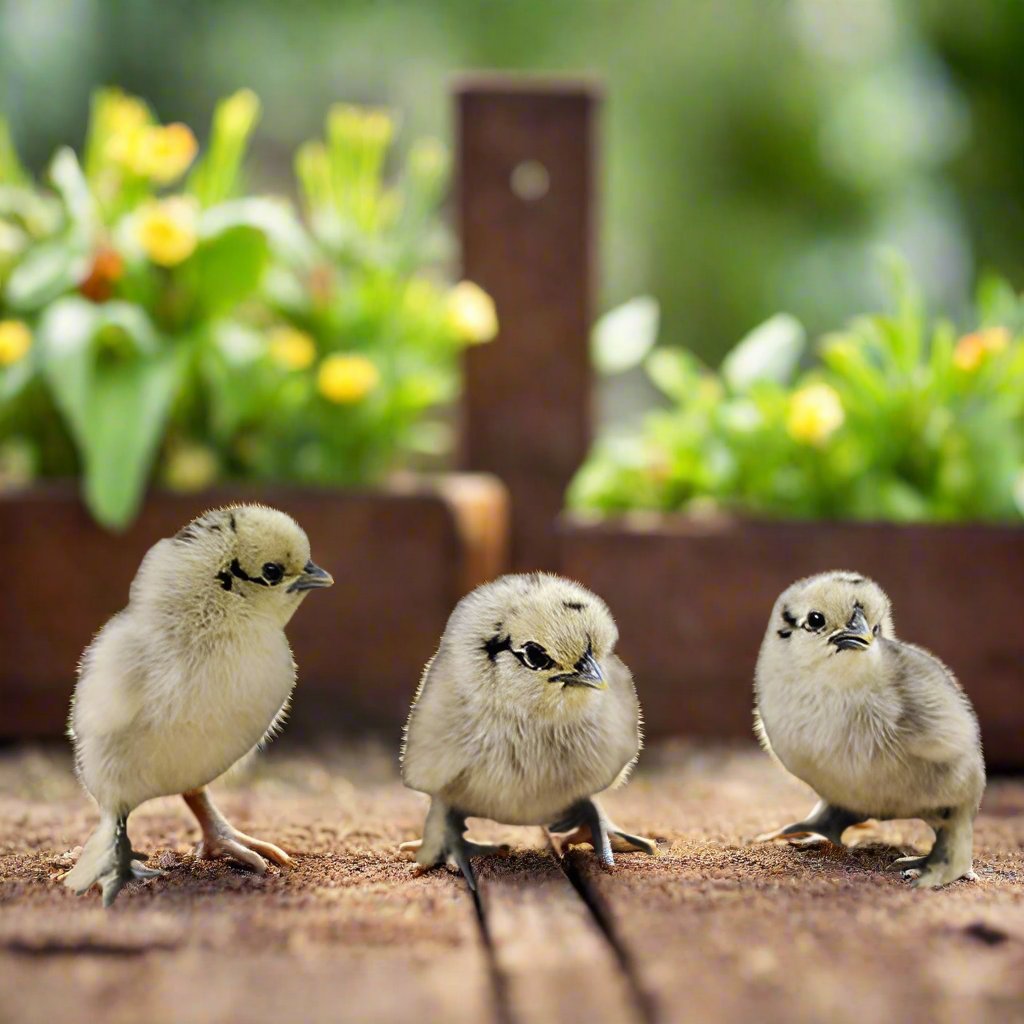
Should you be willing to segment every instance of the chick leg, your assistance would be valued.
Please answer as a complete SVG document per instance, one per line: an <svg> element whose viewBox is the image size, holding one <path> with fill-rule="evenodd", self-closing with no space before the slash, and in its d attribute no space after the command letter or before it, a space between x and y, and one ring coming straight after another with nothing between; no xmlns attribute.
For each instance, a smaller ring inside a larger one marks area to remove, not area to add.
<svg viewBox="0 0 1024 1024"><path fill-rule="evenodd" d="M456 867L462 872L471 890L476 893L476 880L470 862L470 857L508 853L508 845L478 843L465 838L466 824L466 815L448 806L441 800L433 797L424 826L423 840L406 842L400 845L400 851L414 851L421 873L443 863Z"/></svg>
<svg viewBox="0 0 1024 1024"><path fill-rule="evenodd" d="M274 844L256 839L233 828L221 814L204 788L182 794L185 802L195 816L202 830L202 837L196 849L196 856L200 859L231 858L249 867L258 874L264 874L268 868L264 856L279 865L286 866L291 864L290 856Z"/></svg>
<svg viewBox="0 0 1024 1024"><path fill-rule="evenodd" d="M754 842L768 842L776 839L799 840L809 837L822 837L837 846L842 846L842 834L850 826L860 824L864 817L821 800L805 820L791 824L775 831L757 836Z"/></svg>
<svg viewBox="0 0 1024 1024"><path fill-rule="evenodd" d="M899 859L889 866L889 870L900 870L904 878L912 879L914 888L939 888L959 879L976 880L972 864L973 838L973 813L969 807L952 809L947 817L931 822L936 831L936 838L931 851L925 857L908 857Z"/></svg>
<svg viewBox="0 0 1024 1024"><path fill-rule="evenodd" d="M651 840L625 832L607 818L594 799L585 799L568 809L561 819L548 827L549 837L556 852L561 853L563 846L589 841L602 864L612 866L614 862L613 848L620 852L638 851L653 855L657 855L657 847ZM550 833L571 833L567 836L555 837Z"/></svg>
<svg viewBox="0 0 1024 1024"><path fill-rule="evenodd" d="M145 867L138 862L146 856L133 850L127 832L127 822L128 812L119 815L105 814L97 829L87 842L75 867L64 876L63 881L66 886L81 895L95 884L101 885L103 905L108 908L125 885L134 878L142 880L160 876L162 871Z"/></svg>

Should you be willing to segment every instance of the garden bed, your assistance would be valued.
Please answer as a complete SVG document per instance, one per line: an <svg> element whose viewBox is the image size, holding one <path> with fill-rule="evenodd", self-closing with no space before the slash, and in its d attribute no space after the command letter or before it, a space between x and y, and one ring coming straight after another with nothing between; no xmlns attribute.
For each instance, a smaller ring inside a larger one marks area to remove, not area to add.
<svg viewBox="0 0 1024 1024"><path fill-rule="evenodd" d="M652 515L591 523L567 516L561 523L561 569L607 599L621 630L620 654L635 673L650 736L747 737L751 734L753 668L774 599L794 579L823 570L844 568L864 573L878 581L892 598L897 635L931 650L953 668L977 708L989 766L1024 769L1024 633L1021 629L1019 597L1024 571L1024 529L1011 526L965 525L940 526L720 519L704 520Z"/></svg>
<svg viewBox="0 0 1024 1024"><path fill-rule="evenodd" d="M315 560L333 573L337 583L329 595L307 600L287 629L299 667L299 694L293 708L293 726L331 729L373 726L398 733L425 661L431 656L453 605L468 590L504 569L507 515L504 488L495 480L485 476L453 475L430 481L414 477L374 492L316 491L288 488L234 488L187 496L156 493L147 500L136 523L122 535L107 532L93 523L71 486L55 485L0 497L0 557L13 594L0 617L0 689L3 693L0 737L58 735L63 731L79 655L101 625L127 602L129 585L147 548L207 508L234 501L257 500L292 513L309 535Z"/></svg>

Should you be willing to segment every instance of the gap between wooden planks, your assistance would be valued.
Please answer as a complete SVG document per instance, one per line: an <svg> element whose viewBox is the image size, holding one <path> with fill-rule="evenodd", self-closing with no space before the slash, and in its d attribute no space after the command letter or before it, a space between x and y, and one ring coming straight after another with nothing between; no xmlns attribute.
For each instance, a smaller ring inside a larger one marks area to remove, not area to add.
<svg viewBox="0 0 1024 1024"><path fill-rule="evenodd" d="M750 835L804 813L812 798L758 753L654 748L630 786L603 799L621 826L669 841L661 858L619 854L611 872L598 868L589 849L579 847L561 864L546 853L542 833L472 821L471 834L513 843L511 858L478 862L480 914L461 878L442 870L417 879L396 844L419 833L426 801L396 783L392 755L367 751L339 758L272 752L242 784L216 786L219 802L239 828L279 842L297 855L293 871L259 878L224 865L194 862L190 851L197 834L178 800L155 802L132 819L132 837L168 874L124 893L111 914L102 912L95 895L77 900L53 881L65 851L84 840L95 817L72 781L68 759L8 753L0 764L0 1021L261 1022L299 1021L450 1022L769 1021L960 1020L995 1024L1024 1014L1024 782L993 782L976 830L979 882L921 894L881 869L896 853L878 846L826 852L748 845ZM887 827L876 837L907 846L929 838L925 831Z"/></svg>

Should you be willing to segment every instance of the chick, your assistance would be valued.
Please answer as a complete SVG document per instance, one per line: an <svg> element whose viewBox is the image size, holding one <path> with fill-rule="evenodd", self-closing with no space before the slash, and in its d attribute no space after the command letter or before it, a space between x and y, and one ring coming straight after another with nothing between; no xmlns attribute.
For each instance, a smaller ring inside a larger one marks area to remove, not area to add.
<svg viewBox="0 0 1024 1024"><path fill-rule="evenodd" d="M505 824L546 826L553 833L573 833L567 841L590 841L603 864L613 864L611 834L619 848L656 852L651 841L624 832L606 818L591 796L625 781L641 747L640 712L631 674L613 651L619 634L606 604L582 586L551 574L509 575L482 586L461 600L451 614L437 652L425 668L406 726L402 762L404 785L432 796L422 839L401 846L414 851L423 869L446 862L457 866L475 891L470 857L502 851L506 848L472 842L464 837L467 816L489 818Z"/></svg>
<svg viewBox="0 0 1024 1024"><path fill-rule="evenodd" d="M101 809L101 822L63 883L80 894L99 882L107 906L131 878L150 878L160 873L136 863L146 857L131 849L126 820L133 809L154 797L181 793L203 832L196 855L206 858L230 857L263 874L267 858L283 866L290 858L276 846L238 832L221 816L204 787L255 747L271 737L283 721L295 679L295 665L283 630L309 590L332 585L332 576L311 561L307 535L288 514L253 504L210 511L149 549L132 584L128 606L108 621L82 656L69 724L79 778Z"/></svg>
<svg viewBox="0 0 1024 1024"><path fill-rule="evenodd" d="M822 837L839 846L844 829L869 819L921 818L935 830L936 840L928 856L898 859L891 867L899 869L919 887L939 887L961 878L973 879L972 862L973 824L986 782L979 729L974 710L950 669L928 652L894 637L889 599L876 583L852 572L829 572L795 582L776 601L757 661L755 727L764 748L817 792L820 801L806 820L785 827L759 839Z"/></svg>

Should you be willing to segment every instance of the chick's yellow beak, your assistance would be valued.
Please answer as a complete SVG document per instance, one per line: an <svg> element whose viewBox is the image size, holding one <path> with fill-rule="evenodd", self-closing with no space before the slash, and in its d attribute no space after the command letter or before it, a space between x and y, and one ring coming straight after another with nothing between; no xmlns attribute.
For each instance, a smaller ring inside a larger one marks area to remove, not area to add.
<svg viewBox="0 0 1024 1024"><path fill-rule="evenodd" d="M333 585L334 581L330 573L320 567L310 560L304 567L303 571L288 588L288 593L304 592L309 590L329 587Z"/></svg>

